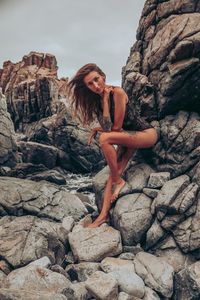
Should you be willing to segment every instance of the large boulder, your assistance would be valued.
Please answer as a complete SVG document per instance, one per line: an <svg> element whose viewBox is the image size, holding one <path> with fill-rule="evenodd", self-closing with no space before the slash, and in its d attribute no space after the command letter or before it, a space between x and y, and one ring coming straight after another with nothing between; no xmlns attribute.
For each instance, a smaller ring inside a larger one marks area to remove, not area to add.
<svg viewBox="0 0 200 300"><path fill-rule="evenodd" d="M131 99L135 100L135 105L141 111L144 116L148 116L149 119L156 118L156 116L163 117L169 114L175 113L181 110L186 110L200 112L198 101L200 94L199 81L200 75L199 63L200 27L199 23L200 11L199 6L195 1L185 0L175 1L171 0L169 1L146 1L139 24L137 35L137 40L131 49L130 55L128 58L127 63L123 70L123 85L127 91Z"/></svg>
<svg viewBox="0 0 200 300"><path fill-rule="evenodd" d="M87 142L90 132L90 130L83 128L73 119L71 114L68 109L65 108L56 114L52 116L33 123L27 126L25 133L27 137L29 148L34 149L32 142L36 143L37 147L33 159L30 156L31 162L36 155L38 157L38 150L46 149L43 147L37 144L43 144L54 147L50 151L54 153L54 162L63 168L75 172L86 173L99 170L105 163L102 153L96 140L88 147ZM26 162L27 150L22 146L27 144L24 142L20 142L19 146L23 154L24 159ZM28 151L32 154L33 151ZM47 157L45 161L48 161Z"/></svg>
<svg viewBox="0 0 200 300"><path fill-rule="evenodd" d="M104 258L108 256L114 256L120 254L122 251L122 246L120 233L112 227L105 225L95 228L85 228L82 226L76 225L68 237L71 249L76 260L80 261L97 262L101 261Z"/></svg>
<svg viewBox="0 0 200 300"><path fill-rule="evenodd" d="M118 200L114 209L113 215L114 225L121 233L124 245L135 245L141 242L145 234L151 225L153 218L151 213L151 209L152 199L148 197L142 193L135 193L126 195Z"/></svg>
<svg viewBox="0 0 200 300"><path fill-rule="evenodd" d="M12 167L16 165L17 159L17 147L14 135L15 135L13 124L9 113L7 112L7 108L6 99L2 92L0 88L0 138L0 166L4 165Z"/></svg>
<svg viewBox="0 0 200 300"><path fill-rule="evenodd" d="M170 298L172 296L173 292L173 280L174 270L172 266L153 255L148 253L143 252L139 252L134 260L135 270L138 275L142 278L147 286L153 289L162 295L162 296Z"/></svg>
<svg viewBox="0 0 200 300"><path fill-rule="evenodd" d="M76 196L66 191L61 187L44 181L37 182L25 179L19 179L11 177L1 177L0 180L1 195L0 202L0 215L12 215L17 216L26 214L35 215L39 217L45 217L52 220L61 221L65 218L63 217L72 216L75 220L79 220L82 217L87 214L87 210L80 199Z"/></svg>
<svg viewBox="0 0 200 300"><path fill-rule="evenodd" d="M200 294L200 263L199 261L185 268L177 274L176 273L175 280L175 292L174 299L177 300L183 300L188 299L186 300L198 299Z"/></svg>
<svg viewBox="0 0 200 300"><path fill-rule="evenodd" d="M52 221L43 220L33 216L12 217L6 216L0 219L0 256L4 258L12 267L16 268L27 264L44 256L47 256L51 259L52 263L61 263L64 258L68 232L62 225L61 223L57 223Z"/></svg>

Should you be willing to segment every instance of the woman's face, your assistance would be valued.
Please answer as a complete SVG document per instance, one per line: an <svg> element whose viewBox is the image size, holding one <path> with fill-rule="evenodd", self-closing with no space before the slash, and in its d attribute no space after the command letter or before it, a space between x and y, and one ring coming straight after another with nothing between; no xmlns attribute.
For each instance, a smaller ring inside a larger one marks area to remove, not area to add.
<svg viewBox="0 0 200 300"><path fill-rule="evenodd" d="M84 82L87 87L92 91L97 94L102 95L105 87L105 77L101 75L97 72L96 71L92 71L84 77Z"/></svg>

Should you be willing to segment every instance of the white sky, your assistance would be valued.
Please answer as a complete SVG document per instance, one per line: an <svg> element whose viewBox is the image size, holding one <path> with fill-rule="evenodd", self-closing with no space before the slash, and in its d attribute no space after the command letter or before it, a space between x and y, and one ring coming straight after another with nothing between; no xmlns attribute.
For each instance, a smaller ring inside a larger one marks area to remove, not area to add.
<svg viewBox="0 0 200 300"><path fill-rule="evenodd" d="M0 0L0 67L1 69L4 61L9 60L15 63L21 60L23 56L31 51L50 53L56 56L58 67L58 77L71 77L83 65L90 62L97 63L107 75L107 83L121 85L121 69L125 64L130 52L130 48L136 39L136 32L139 20L145 0L57 0Z"/></svg>

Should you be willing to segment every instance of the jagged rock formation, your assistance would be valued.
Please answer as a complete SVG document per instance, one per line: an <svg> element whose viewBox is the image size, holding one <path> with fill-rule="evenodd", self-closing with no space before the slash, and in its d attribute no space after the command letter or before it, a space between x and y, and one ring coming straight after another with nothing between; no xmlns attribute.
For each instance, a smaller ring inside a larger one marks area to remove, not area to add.
<svg viewBox="0 0 200 300"><path fill-rule="evenodd" d="M200 25L199 21L200 15L200 6L199 1L193 0L181 0L177 1L171 0L148 0L145 4L139 24L137 35L137 41L133 46L126 65L123 70L123 85L129 94L130 98L134 98L136 105L141 111L143 115L152 118L162 118L167 115L176 113L181 110L193 111L200 112L199 100L200 92L199 83L200 79L200 65L199 61L200 53Z"/></svg>
<svg viewBox="0 0 200 300"><path fill-rule="evenodd" d="M1 115L0 122L0 166L3 165L12 166L12 167L16 164L17 160L17 146L14 137L14 129L12 121L10 117L10 115L7 111L7 108L6 99L1 90L0 91L0 117Z"/></svg>
<svg viewBox="0 0 200 300"><path fill-rule="evenodd" d="M200 27L199 23L200 13L200 8L199 1L179 0L180 1L168 0L161 1L155 0L150 0L145 3L137 32L137 40L131 49L129 58L126 65L123 69L123 85L134 105L141 114L149 120L157 120L153 123L160 133L160 139L153 151L155 155L154 163L158 166L158 170L163 171L170 171L172 177L180 175L185 172L189 171L199 161L199 134L200 128L199 119L200 107L199 103L200 95L200 49Z"/></svg>
<svg viewBox="0 0 200 300"><path fill-rule="evenodd" d="M24 56L22 61L14 64L10 61L5 62L0 72L0 85L7 100L8 110L10 113L15 126L15 129L23 131L27 124L41 119L42 118L50 116L56 112L60 104L59 99L66 98L67 84L68 79L63 78L58 81L57 72L57 63L54 55L34 52L30 52L30 54Z"/></svg>

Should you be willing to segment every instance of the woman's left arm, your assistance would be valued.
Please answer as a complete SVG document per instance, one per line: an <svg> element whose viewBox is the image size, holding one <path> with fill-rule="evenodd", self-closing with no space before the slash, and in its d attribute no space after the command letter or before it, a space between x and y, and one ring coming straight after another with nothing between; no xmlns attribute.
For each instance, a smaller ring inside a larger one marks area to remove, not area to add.
<svg viewBox="0 0 200 300"><path fill-rule="evenodd" d="M114 94L113 97L115 106L114 117L114 123L111 130L114 131L121 131L122 129L124 119L125 115L126 105L128 97L127 95L123 89L119 87L120 88L115 88Z"/></svg>

